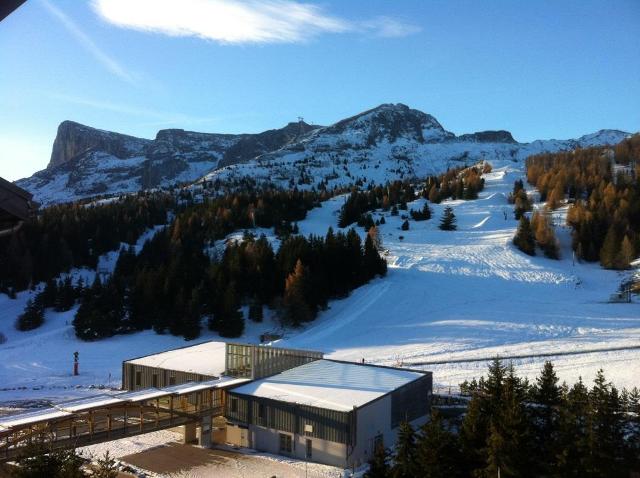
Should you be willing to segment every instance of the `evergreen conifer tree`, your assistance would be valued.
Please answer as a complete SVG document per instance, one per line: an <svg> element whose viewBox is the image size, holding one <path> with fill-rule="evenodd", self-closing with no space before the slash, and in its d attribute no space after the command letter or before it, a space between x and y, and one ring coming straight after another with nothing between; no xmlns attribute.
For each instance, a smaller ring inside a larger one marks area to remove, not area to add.
<svg viewBox="0 0 640 478"><path fill-rule="evenodd" d="M222 306L218 316L219 332L222 337L227 337L231 338L241 336L244 330L244 320L242 312L239 308L239 299L237 295L235 284L232 282L227 286L222 299Z"/></svg>
<svg viewBox="0 0 640 478"><path fill-rule="evenodd" d="M419 475L419 471L416 462L416 440L415 431L408 422L404 421L399 426L397 441L395 450L391 475L394 478L413 478Z"/></svg>
<svg viewBox="0 0 640 478"><path fill-rule="evenodd" d="M16 324L16 328L21 331L26 331L35 329L41 326L44 322L44 312L41 304L37 301L29 299L22 314L17 319Z"/></svg>
<svg viewBox="0 0 640 478"><path fill-rule="evenodd" d="M364 475L365 478L390 478L391 474L391 468L389 464L390 452L381 445L374 448L373 455L369 462L369 469Z"/></svg>
<svg viewBox="0 0 640 478"><path fill-rule="evenodd" d="M462 458L458 436L446 428L440 413L434 409L431 418L422 428L416 444L416 468L418 472L413 476L420 476L426 478L455 478L463 476L464 462Z"/></svg>
<svg viewBox="0 0 640 478"><path fill-rule="evenodd" d="M303 264L299 258L294 270L287 278L285 283L284 304L284 320L293 326L297 326L304 322L307 322L313 319L314 313L307 301L309 292L310 282L308 269Z"/></svg>
<svg viewBox="0 0 640 478"><path fill-rule="evenodd" d="M524 214L520 218L518 228L513 240L514 244L523 252L531 256L535 255L535 238L528 218Z"/></svg>
<svg viewBox="0 0 640 478"><path fill-rule="evenodd" d="M443 215L441 219L439 227L441 230L450 231L457 229L455 215L452 208L448 205L444 210Z"/></svg>

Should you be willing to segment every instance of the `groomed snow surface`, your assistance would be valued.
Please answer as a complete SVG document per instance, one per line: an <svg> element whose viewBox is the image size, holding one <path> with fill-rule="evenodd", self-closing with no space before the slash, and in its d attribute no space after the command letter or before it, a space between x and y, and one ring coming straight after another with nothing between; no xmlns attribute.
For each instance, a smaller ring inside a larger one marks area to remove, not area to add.
<svg viewBox="0 0 640 478"><path fill-rule="evenodd" d="M380 227L384 247L388 250L389 274L355 291L347 300L331 302L331 307L304 331L289 336L281 345L324 350L327 358L409 366L425 362L546 354L553 356L513 359L519 373L533 379L546 359L553 361L562 380L572 383L580 377L590 382L599 368L603 368L607 377L620 387L640 386L640 350L619 350L576 355L561 355L578 351L640 346L640 308L638 303L626 304L606 303L610 295L616 291L625 273L603 270L598 264L574 263L570 246L570 230L565 225L566 208L555 213L556 232L561 244L561 261L546 259L540 252L534 257L526 256L511 244L517 225L507 198L515 180L523 177L523 171L517 163L505 162L485 177L486 186L477 201L449 201L433 206L433 219L422 222L410 221L410 231L400 231L402 218L384 213L386 224ZM435 388L445 389L486 373L485 361L416 366L434 372ZM314 210L300 228L302 233L321 233L325 224L337 221L336 215L342 200L336 197L321 209ZM451 232L437 229L444 206L453 206L459 230ZM424 199L409 204L409 210L422 208Z"/></svg>

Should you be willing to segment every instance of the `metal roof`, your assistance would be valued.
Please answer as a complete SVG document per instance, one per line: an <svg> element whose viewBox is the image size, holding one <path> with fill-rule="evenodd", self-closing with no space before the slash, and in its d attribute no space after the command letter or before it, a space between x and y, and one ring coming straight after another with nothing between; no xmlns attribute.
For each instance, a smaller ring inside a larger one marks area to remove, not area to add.
<svg viewBox="0 0 640 478"><path fill-rule="evenodd" d="M299 366L270 377L257 380L234 389L232 393L236 393L341 411L348 411L361 406L424 376L422 372L363 364L340 362L322 359Z"/></svg>

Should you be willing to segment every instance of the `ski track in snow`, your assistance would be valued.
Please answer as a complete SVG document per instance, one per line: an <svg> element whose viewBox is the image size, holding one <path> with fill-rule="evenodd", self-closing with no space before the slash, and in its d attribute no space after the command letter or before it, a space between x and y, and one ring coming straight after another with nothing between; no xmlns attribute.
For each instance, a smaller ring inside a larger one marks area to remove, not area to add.
<svg viewBox="0 0 640 478"><path fill-rule="evenodd" d="M346 299L331 301L329 309L320 313L316 321L301 329L291 330L275 345L322 350L330 358L407 366L414 362L575 351L640 345L640 307L637 302L630 304L605 303L611 293L615 292L624 274L601 269L597 264L571 263L570 230L564 225L565 207L554 213L562 257L560 261L522 254L510 243L517 225L507 198L515 180L524 176L520 163L494 161L494 172L485 175L486 188L475 201L449 201L432 206L433 218L426 222L410 221L410 231L400 231L401 217L384 213L386 224L379 227L384 246L388 251L389 274L356 290ZM25 400L57 400L105 392L101 387L119 387L122 360L185 345L184 339L147 331L91 343L76 340L71 323L75 309L62 314L47 310L45 325L32 332L17 332L12 325L31 293L23 291L16 301L0 294L0 330L8 339L0 348L0 403ZM561 379L573 383L580 375L589 382L600 367L617 386L640 386L640 350L627 350L552 357L519 359L514 361L519 372L532 379L546 360L553 359ZM486 362L471 362L421 367L433 371L435 387L457 386L460 382L486 373ZM330 225L337 231L337 213L346 196L338 196L311 211L299 225L301 234L324 235ZM255 342L261 333L279 328L269 313L262 324L247 323L247 332L241 340ZM437 226L444 206L453 206L458 222L458 231L440 231ZM110 252L101 258L99 267L112 271L118 254ZM80 377L71 376L72 352L80 351ZM90 282L94 271L80 270L72 272ZM195 343L219 338L207 330ZM421 209L424 199L417 199L408 208ZM150 230L138 241L137 250L154 231ZM268 239L277 245L273 232L269 232ZM373 213L374 219L384 214L380 211Z"/></svg>

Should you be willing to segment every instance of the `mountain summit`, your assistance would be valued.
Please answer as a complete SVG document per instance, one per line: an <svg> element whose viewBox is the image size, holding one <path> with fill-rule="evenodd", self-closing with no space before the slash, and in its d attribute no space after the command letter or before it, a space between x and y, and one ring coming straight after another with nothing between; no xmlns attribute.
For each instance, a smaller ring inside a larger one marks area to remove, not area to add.
<svg viewBox="0 0 640 478"><path fill-rule="evenodd" d="M399 103L381 105L325 127L294 121L281 128L254 134L222 134L193 132L180 129L160 130L154 139L145 139L94 128L71 121L63 121L58 128L48 168L16 183L34 194L36 200L45 204L75 200L103 194L116 194L195 181L201 178L225 182L246 179L276 187L298 186L303 187L347 185L359 180L381 182L392 179L415 177L439 172L453 165L483 160L521 160L532 154L547 151L571 150L577 147L617 143L628 134L614 130L602 130L575 140L540 140L529 143L518 143L508 131L484 131L458 136L448 131L431 115Z"/></svg>

